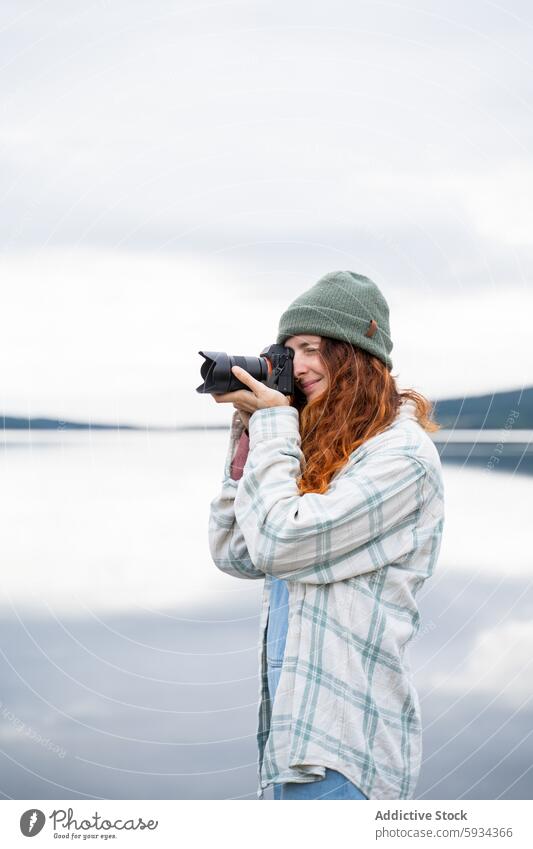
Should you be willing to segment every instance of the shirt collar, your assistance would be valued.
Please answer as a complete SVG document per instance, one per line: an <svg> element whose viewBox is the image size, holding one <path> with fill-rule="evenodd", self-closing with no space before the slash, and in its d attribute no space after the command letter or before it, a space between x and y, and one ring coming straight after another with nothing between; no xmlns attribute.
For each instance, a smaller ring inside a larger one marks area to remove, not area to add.
<svg viewBox="0 0 533 849"><path fill-rule="evenodd" d="M397 419L411 419L416 420L416 406L415 402L411 399L407 398L402 403L397 414Z"/></svg>

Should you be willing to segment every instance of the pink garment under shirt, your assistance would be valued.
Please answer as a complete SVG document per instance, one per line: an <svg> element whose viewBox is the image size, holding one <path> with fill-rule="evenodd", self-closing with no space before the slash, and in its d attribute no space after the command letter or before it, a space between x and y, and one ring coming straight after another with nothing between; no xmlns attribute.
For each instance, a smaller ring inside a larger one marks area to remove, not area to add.
<svg viewBox="0 0 533 849"><path fill-rule="evenodd" d="M243 431L238 443L236 452L231 464L230 475L233 480L238 480L242 477L244 466L245 465L249 450L249 437L245 430Z"/></svg>

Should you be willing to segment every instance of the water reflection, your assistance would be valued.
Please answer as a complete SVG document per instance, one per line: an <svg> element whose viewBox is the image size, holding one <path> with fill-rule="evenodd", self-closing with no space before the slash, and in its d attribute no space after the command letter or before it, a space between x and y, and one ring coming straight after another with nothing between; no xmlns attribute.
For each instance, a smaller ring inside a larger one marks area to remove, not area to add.
<svg viewBox="0 0 533 849"><path fill-rule="evenodd" d="M2 537L3 573L0 622L2 793L10 798L256 798L257 629L261 582L232 580L218 572L210 561L206 539L208 503L220 482L228 434L207 432L182 435L64 435L45 451L35 442L3 455L5 533ZM423 798L532 798L531 735L533 726L529 660L533 655L533 566L529 543L531 477L481 469L469 456L466 467L444 463L448 521L438 570L418 594L423 624L409 654L420 697L425 731L423 765L416 796Z"/></svg>

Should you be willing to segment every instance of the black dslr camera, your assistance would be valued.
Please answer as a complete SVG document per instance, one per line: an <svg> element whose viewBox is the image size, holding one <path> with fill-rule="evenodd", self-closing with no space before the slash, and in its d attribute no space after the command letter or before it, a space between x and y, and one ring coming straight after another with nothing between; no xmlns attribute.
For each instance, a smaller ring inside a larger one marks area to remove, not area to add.
<svg viewBox="0 0 533 849"><path fill-rule="evenodd" d="M221 394L249 388L237 379L230 369L235 365L242 367L257 380L287 396L294 394L293 363L294 353L293 349L277 344L273 344L263 350L259 357L231 356L223 352L198 351L205 359L201 367L201 375L204 382L195 389L198 393Z"/></svg>

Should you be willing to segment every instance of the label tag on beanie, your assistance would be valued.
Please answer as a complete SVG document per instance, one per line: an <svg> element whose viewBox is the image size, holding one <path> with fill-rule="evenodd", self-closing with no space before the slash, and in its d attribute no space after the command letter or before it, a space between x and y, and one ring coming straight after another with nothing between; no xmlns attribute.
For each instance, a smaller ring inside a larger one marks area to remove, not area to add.
<svg viewBox="0 0 533 849"><path fill-rule="evenodd" d="M366 337L370 337L370 338L374 336L378 328L377 322L373 319L370 322L369 326L365 334Z"/></svg>

